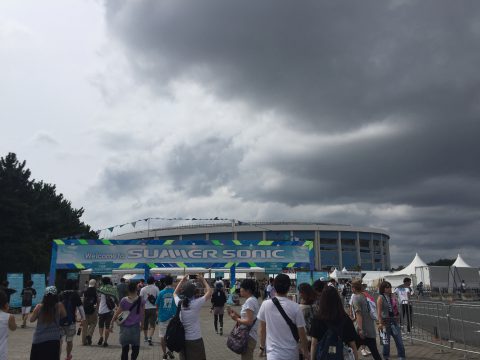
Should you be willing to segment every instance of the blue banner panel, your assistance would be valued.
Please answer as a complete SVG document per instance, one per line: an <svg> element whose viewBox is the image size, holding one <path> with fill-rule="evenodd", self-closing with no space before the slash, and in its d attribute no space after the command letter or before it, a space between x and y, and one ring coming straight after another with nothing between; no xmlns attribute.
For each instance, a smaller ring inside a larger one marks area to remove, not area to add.
<svg viewBox="0 0 480 360"><path fill-rule="evenodd" d="M328 281L329 279L329 273L327 272L313 272L313 281L315 281L323 278L324 281Z"/></svg>
<svg viewBox="0 0 480 360"><path fill-rule="evenodd" d="M32 274L30 279L34 282L33 287L36 291L37 295L36 296L33 300L32 303L34 307L37 303L41 303L44 295L44 292L46 283L45 278L45 274Z"/></svg>
<svg viewBox="0 0 480 360"><path fill-rule="evenodd" d="M113 270L114 266L112 261L109 261L105 262L94 262L92 268L92 274L100 275L104 275L111 274Z"/></svg>
<svg viewBox="0 0 480 360"><path fill-rule="evenodd" d="M118 263L175 263L179 262L196 263L239 262L275 263L279 262L293 263L297 262L306 263L310 261L309 248L301 246L225 246L203 245L122 245L63 245L57 247L57 264L109 262Z"/></svg>
<svg viewBox="0 0 480 360"><path fill-rule="evenodd" d="M298 286L303 283L307 283L311 285L313 283L312 279L311 274L310 272L298 272L296 273L297 281L297 288L298 290Z"/></svg>
<svg viewBox="0 0 480 360"><path fill-rule="evenodd" d="M21 294L23 287L23 274L21 273L9 273L11 274L7 274L7 280L9 283L9 288L16 290L16 292L15 293L11 295L10 302L10 307L15 308L21 307Z"/></svg>

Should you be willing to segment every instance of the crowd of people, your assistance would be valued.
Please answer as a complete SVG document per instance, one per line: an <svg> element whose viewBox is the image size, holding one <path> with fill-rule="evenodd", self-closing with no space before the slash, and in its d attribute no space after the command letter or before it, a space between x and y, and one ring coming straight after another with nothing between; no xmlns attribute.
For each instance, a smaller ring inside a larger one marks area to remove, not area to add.
<svg viewBox="0 0 480 360"><path fill-rule="evenodd" d="M102 347L109 347L109 336L114 327L118 325L121 360L138 359L142 330L146 346L154 346L153 339L157 326L163 359L175 359L175 354L168 348L166 339L170 321L177 315L184 329L184 342L179 353L180 360L203 360L207 358L201 329L200 310L206 303L210 303L215 333L223 335L225 310L237 328L243 330L241 352L228 345L243 360L252 360L258 346L259 355L269 360L316 359L359 359L359 353L377 360L390 359L390 338L395 342L399 359L406 359L400 326L400 312L406 314L408 331L411 326L411 308L407 301L412 293L410 278L406 278L403 285L392 291L392 285L385 281L380 284L376 301L359 279L339 288L335 281L316 280L312 285L303 283L298 286L299 302L292 301L288 296L292 284L289 275L280 274L266 282L263 290L257 281L249 278L239 282L234 291L244 300L239 312L227 304L228 290L220 278L212 286L199 274L193 277L186 276L174 287L174 279L168 275L158 284L152 276L145 282L127 282L123 278L118 285L113 285L110 278L104 277L99 284L95 279L89 280L81 291L77 290L75 280L67 280L63 291L59 292L55 286L46 287L43 298L30 314L32 302L36 295L29 280L22 292L22 327L26 326L27 322L36 323L31 346L30 359L60 359L65 344L65 360L72 360L74 334L82 335L82 344L89 347L94 343ZM9 299L6 293L0 289L0 360L7 359L7 333L16 329L15 317L9 313ZM383 358L377 347L377 335L381 339ZM262 289L264 298L260 305L259 296ZM97 324L98 328L98 338L94 340Z"/></svg>

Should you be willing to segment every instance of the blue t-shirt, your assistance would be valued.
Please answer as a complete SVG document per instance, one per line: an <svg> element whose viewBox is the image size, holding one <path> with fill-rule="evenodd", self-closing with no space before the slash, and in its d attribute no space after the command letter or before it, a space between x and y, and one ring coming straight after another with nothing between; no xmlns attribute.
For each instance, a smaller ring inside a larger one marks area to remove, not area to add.
<svg viewBox="0 0 480 360"><path fill-rule="evenodd" d="M158 319L161 323L170 319L175 315L177 308L173 297L174 289L172 288L166 288L160 292L158 298L157 296L156 304L158 308Z"/></svg>

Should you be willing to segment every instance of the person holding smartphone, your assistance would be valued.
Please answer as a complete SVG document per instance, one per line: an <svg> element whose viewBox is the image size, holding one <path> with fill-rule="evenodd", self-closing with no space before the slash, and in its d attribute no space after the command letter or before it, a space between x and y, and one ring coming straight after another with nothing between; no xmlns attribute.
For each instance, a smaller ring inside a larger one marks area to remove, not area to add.
<svg viewBox="0 0 480 360"><path fill-rule="evenodd" d="M249 334L247 350L241 355L241 360L253 360L254 356L254 350L256 346L258 338L257 331L258 324L256 322L256 318L260 307L256 294L257 285L253 279L246 279L241 282L240 289L240 296L246 299L245 303L243 305L239 314L229 307L227 307L227 311L230 317L240 325L250 329Z"/></svg>
<svg viewBox="0 0 480 360"><path fill-rule="evenodd" d="M196 276L196 281L206 289L203 297L195 298L197 288L194 282L188 280L188 276L184 277L177 286L173 294L175 303L178 307L181 301L180 319L183 324L185 331L185 344L184 348L180 353L180 360L206 360L205 347L201 333L200 320L200 312L203 305L211 299L213 291L207 282L203 277L201 273ZM182 301L179 295L183 295Z"/></svg>

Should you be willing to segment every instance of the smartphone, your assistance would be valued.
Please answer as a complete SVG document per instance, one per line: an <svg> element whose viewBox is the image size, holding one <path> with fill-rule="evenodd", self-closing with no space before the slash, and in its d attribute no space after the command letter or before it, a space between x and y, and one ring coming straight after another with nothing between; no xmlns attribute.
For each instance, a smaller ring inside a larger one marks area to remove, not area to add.
<svg viewBox="0 0 480 360"><path fill-rule="evenodd" d="M197 274L189 274L189 279L197 279Z"/></svg>

